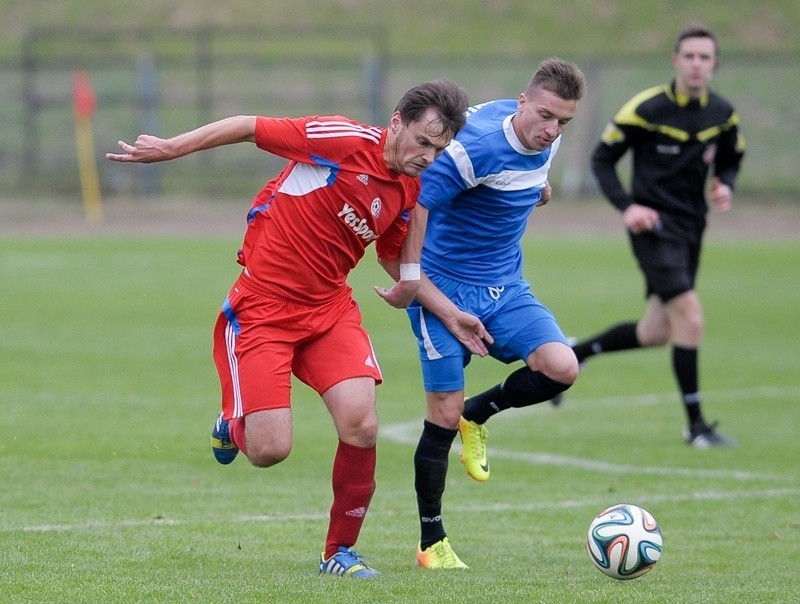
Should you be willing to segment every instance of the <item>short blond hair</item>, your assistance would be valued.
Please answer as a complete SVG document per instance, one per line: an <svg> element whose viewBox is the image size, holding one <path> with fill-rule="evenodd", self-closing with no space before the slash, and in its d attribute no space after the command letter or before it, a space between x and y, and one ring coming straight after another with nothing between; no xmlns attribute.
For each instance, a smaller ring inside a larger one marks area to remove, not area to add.
<svg viewBox="0 0 800 604"><path fill-rule="evenodd" d="M584 75L575 64L556 57L551 57L541 62L526 88L525 92L528 96L540 88L553 93L565 100L579 100L583 97L586 85Z"/></svg>

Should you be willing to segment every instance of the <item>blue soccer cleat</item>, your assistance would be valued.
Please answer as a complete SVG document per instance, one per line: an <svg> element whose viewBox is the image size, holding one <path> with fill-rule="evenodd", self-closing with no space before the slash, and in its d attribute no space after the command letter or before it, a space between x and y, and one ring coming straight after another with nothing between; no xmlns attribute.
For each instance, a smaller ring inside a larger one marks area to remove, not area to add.
<svg viewBox="0 0 800 604"><path fill-rule="evenodd" d="M229 427L229 422L224 419L221 411L212 429L211 436L211 445L212 451L217 462L226 465L232 463L238 454L239 450L230 438Z"/></svg>
<svg viewBox="0 0 800 604"><path fill-rule="evenodd" d="M323 552L320 557L319 570L320 574L327 574L337 576L360 578L372 578L380 575L379 571L372 568L365 564L354 550L343 546L339 546L338 552L326 560Z"/></svg>

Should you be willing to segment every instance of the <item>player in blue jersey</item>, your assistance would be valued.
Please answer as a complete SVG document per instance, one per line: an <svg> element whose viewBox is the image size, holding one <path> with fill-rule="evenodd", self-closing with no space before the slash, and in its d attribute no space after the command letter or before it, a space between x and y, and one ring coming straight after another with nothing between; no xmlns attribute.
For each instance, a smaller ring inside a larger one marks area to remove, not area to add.
<svg viewBox="0 0 800 604"><path fill-rule="evenodd" d="M427 404L426 418L415 454L415 482L421 530L417 561L424 568L467 568L452 549L443 526L442 505L450 447L458 432L463 442L461 458L470 476L481 482L489 479L484 422L497 412L547 401L571 386L578 374L578 361L550 310L537 300L523 276L521 241L533 209L549 201L548 171L561 142L561 134L574 115L585 88L583 73L573 64L554 57L543 61L518 99L496 100L468 109L467 124L423 176L418 211L428 212L422 259L423 279L414 304L407 311L418 342ZM464 369L473 354L491 356L505 363L524 361L502 383L464 400Z"/></svg>

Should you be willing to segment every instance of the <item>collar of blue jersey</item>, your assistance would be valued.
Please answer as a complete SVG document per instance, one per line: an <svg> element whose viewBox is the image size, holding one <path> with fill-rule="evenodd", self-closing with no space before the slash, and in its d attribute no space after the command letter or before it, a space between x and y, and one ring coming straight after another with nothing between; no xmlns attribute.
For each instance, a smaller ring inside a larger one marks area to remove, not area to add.
<svg viewBox="0 0 800 604"><path fill-rule="evenodd" d="M667 90L667 94L671 100L681 107L685 107L686 106L695 99L683 93L677 91L675 80L673 80ZM698 100L700 106L704 107L708 104L709 94L707 89Z"/></svg>

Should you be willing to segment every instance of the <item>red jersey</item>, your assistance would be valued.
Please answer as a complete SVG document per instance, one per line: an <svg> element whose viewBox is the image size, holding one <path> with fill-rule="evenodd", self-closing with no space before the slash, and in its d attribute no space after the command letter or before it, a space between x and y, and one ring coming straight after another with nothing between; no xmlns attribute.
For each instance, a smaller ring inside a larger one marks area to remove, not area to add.
<svg viewBox="0 0 800 604"><path fill-rule="evenodd" d="M258 291L303 304L321 304L351 291L345 279L364 254L366 247L375 240L378 257L390 259L397 257L406 234L409 211L415 204L419 193L419 179L389 170L383 157L386 134L385 128L364 125L340 116L326 117L280 118L257 117L255 141L259 148L292 161L257 194L249 212L240 259Z"/></svg>

